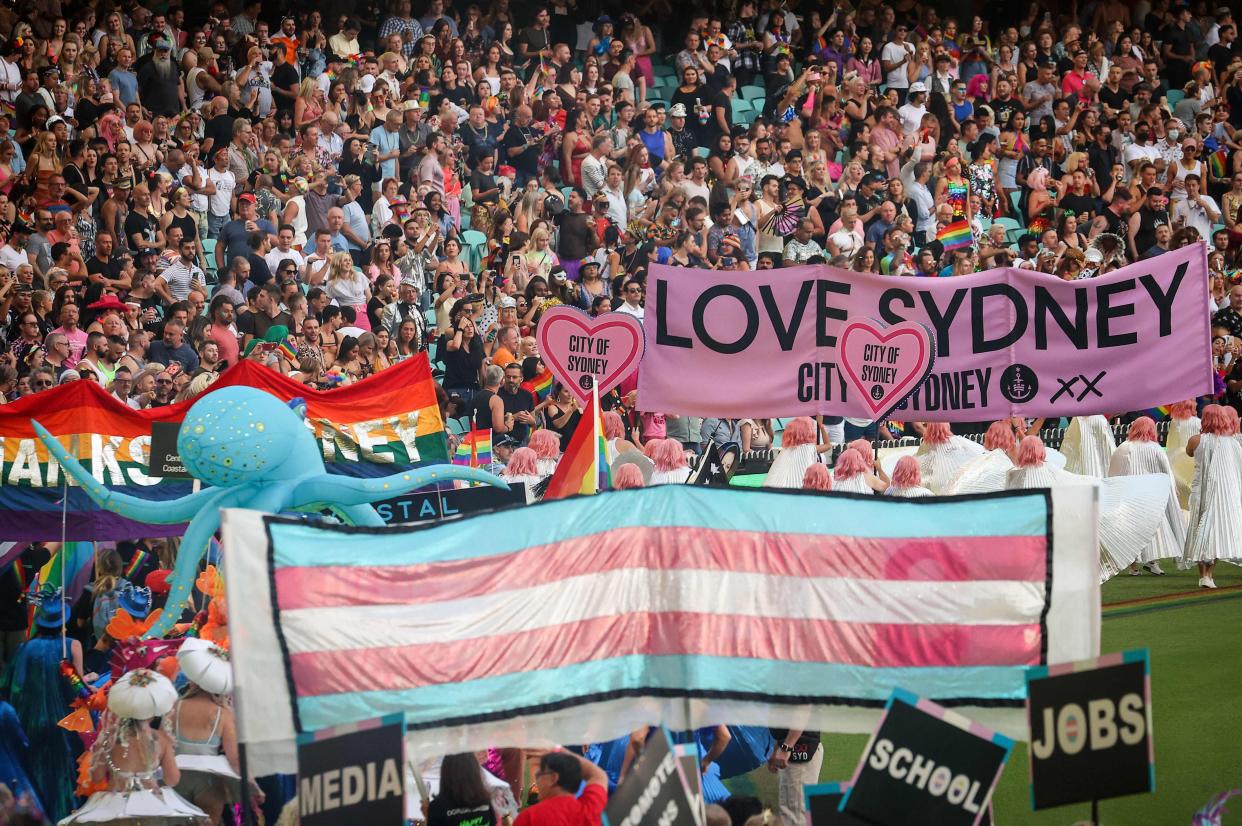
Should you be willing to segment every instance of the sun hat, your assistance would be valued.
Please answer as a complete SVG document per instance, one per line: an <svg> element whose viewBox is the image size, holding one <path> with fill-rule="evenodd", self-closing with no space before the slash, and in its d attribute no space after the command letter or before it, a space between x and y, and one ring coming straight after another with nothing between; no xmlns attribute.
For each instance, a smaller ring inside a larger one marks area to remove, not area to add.
<svg viewBox="0 0 1242 826"><path fill-rule="evenodd" d="M227 652L212 642L199 638L188 638L182 644L177 653L177 659L181 670L188 680L210 694L227 694L233 690L233 671L229 662Z"/></svg>

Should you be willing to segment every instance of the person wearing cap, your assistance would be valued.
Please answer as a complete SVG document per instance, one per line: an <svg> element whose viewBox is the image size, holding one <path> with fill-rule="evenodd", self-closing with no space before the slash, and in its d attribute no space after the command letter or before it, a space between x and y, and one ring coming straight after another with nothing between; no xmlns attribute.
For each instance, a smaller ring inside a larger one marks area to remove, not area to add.
<svg viewBox="0 0 1242 826"><path fill-rule="evenodd" d="M928 111L926 106L928 93L926 85L921 81L917 81L909 85L905 102L898 110L898 116L900 120L904 137L908 140L914 137L922 126L923 120Z"/></svg>

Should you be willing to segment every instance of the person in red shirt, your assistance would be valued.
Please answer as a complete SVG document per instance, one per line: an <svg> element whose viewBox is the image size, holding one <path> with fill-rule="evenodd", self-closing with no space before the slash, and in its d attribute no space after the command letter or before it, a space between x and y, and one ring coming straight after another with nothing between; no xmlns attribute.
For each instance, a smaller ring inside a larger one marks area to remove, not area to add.
<svg viewBox="0 0 1242 826"><path fill-rule="evenodd" d="M540 802L521 812L513 826L599 826L607 801L607 775L600 767L573 753L558 750L542 753L539 758L539 768L534 778ZM579 796L578 791L584 780L586 784ZM528 756L535 756L541 753L528 751Z"/></svg>

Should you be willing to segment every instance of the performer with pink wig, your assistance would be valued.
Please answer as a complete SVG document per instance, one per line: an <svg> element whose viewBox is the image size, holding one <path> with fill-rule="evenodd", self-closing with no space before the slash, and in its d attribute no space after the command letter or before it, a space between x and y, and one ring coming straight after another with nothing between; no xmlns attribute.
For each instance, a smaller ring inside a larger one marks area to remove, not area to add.
<svg viewBox="0 0 1242 826"><path fill-rule="evenodd" d="M832 488L832 478L827 466L821 463L815 463L806 469L803 479L802 489L820 491L830 491Z"/></svg>
<svg viewBox="0 0 1242 826"><path fill-rule="evenodd" d="M1158 563L1159 558L1180 557L1185 541L1185 521L1178 499L1168 455L1159 445L1155 422L1149 417L1143 416L1131 422L1127 434L1127 440L1114 451L1108 470L1109 477L1149 473L1166 475L1169 493L1162 520L1150 543L1131 567L1131 575L1140 575L1139 565L1155 575L1164 575Z"/></svg>
<svg viewBox="0 0 1242 826"><path fill-rule="evenodd" d="M826 438L819 440L823 428L809 417L796 417L789 422L781 435L781 447L764 479L763 486L796 489L801 488L807 468L820 461L820 454L831 451L832 447Z"/></svg>
<svg viewBox="0 0 1242 826"><path fill-rule="evenodd" d="M528 443L528 447L535 452L538 460L538 475L545 477L550 476L554 473L561 454L561 443L560 436L554 431L544 428L535 431L531 436Z"/></svg>
<svg viewBox="0 0 1242 826"><path fill-rule="evenodd" d="M887 489L888 484L869 472L866 460L858 450L852 447L843 451L837 458L834 468L833 490L840 492L849 492L867 494L882 492Z"/></svg>
<svg viewBox="0 0 1242 826"><path fill-rule="evenodd" d="M1194 459L1186 452L1186 447L1192 437L1201 433L1201 422L1197 412L1197 403L1193 400L1185 400L1169 405L1170 419L1165 448L1168 455L1177 487L1179 502L1183 509L1188 508L1191 485L1194 475Z"/></svg>
<svg viewBox="0 0 1242 826"><path fill-rule="evenodd" d="M891 485L884 491L884 495L897 497L914 498L930 496L934 495L932 491L923 486L919 459L914 456L907 455L900 458L894 468Z"/></svg>
<svg viewBox="0 0 1242 826"><path fill-rule="evenodd" d="M1201 421L1201 433L1190 438L1186 450L1194 459L1195 469L1190 498L1190 514L1182 566L1197 565L1200 573L1199 586L1206 588L1216 588L1213 577L1216 561L1222 559L1242 563L1242 446L1238 439L1239 428L1237 414L1232 409L1213 404L1204 408Z"/></svg>
<svg viewBox="0 0 1242 826"><path fill-rule="evenodd" d="M1061 446L1061 451L1066 457L1065 469L1069 472L1092 477L1101 478L1107 475L1110 460L1116 445L1112 429L1106 417L1101 415L1077 416L1072 419Z"/></svg>
<svg viewBox="0 0 1242 826"><path fill-rule="evenodd" d="M653 439L654 444L649 455L655 465L650 480L650 485L667 484L685 484L691 473L683 446L675 439Z"/></svg>
<svg viewBox="0 0 1242 826"><path fill-rule="evenodd" d="M527 483L528 490L532 490L544 477L539 471L537 454L531 447L521 447L514 450L507 465L501 475L509 483Z"/></svg>
<svg viewBox="0 0 1242 826"><path fill-rule="evenodd" d="M972 460L981 456L986 452L978 443L953 434L948 423L934 422L925 425L920 446L915 455L924 485L935 493L941 492L955 477L962 467Z"/></svg>
<svg viewBox="0 0 1242 826"><path fill-rule="evenodd" d="M614 489L620 490L640 488L646 487L642 472L636 464L628 463L620 466L614 475L612 481Z"/></svg>

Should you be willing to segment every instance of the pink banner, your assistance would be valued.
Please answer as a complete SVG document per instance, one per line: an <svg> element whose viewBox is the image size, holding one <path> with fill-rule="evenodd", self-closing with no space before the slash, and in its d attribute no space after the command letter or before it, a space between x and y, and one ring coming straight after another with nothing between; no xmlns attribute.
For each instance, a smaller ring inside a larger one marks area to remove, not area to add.
<svg viewBox="0 0 1242 826"><path fill-rule="evenodd" d="M930 374L892 415L922 421L985 421L1011 416L1066 416L1139 410L1212 392L1209 292L1205 245L1201 243L1091 279L1067 282L1032 270L1007 268L944 279L881 276L818 266L730 273L652 265L648 280L645 320L646 352L639 374L639 409L669 413L737 418L825 414L868 419L874 417L843 361L838 339L849 319L872 319L888 326L907 321L924 324L933 336L934 363Z"/></svg>

